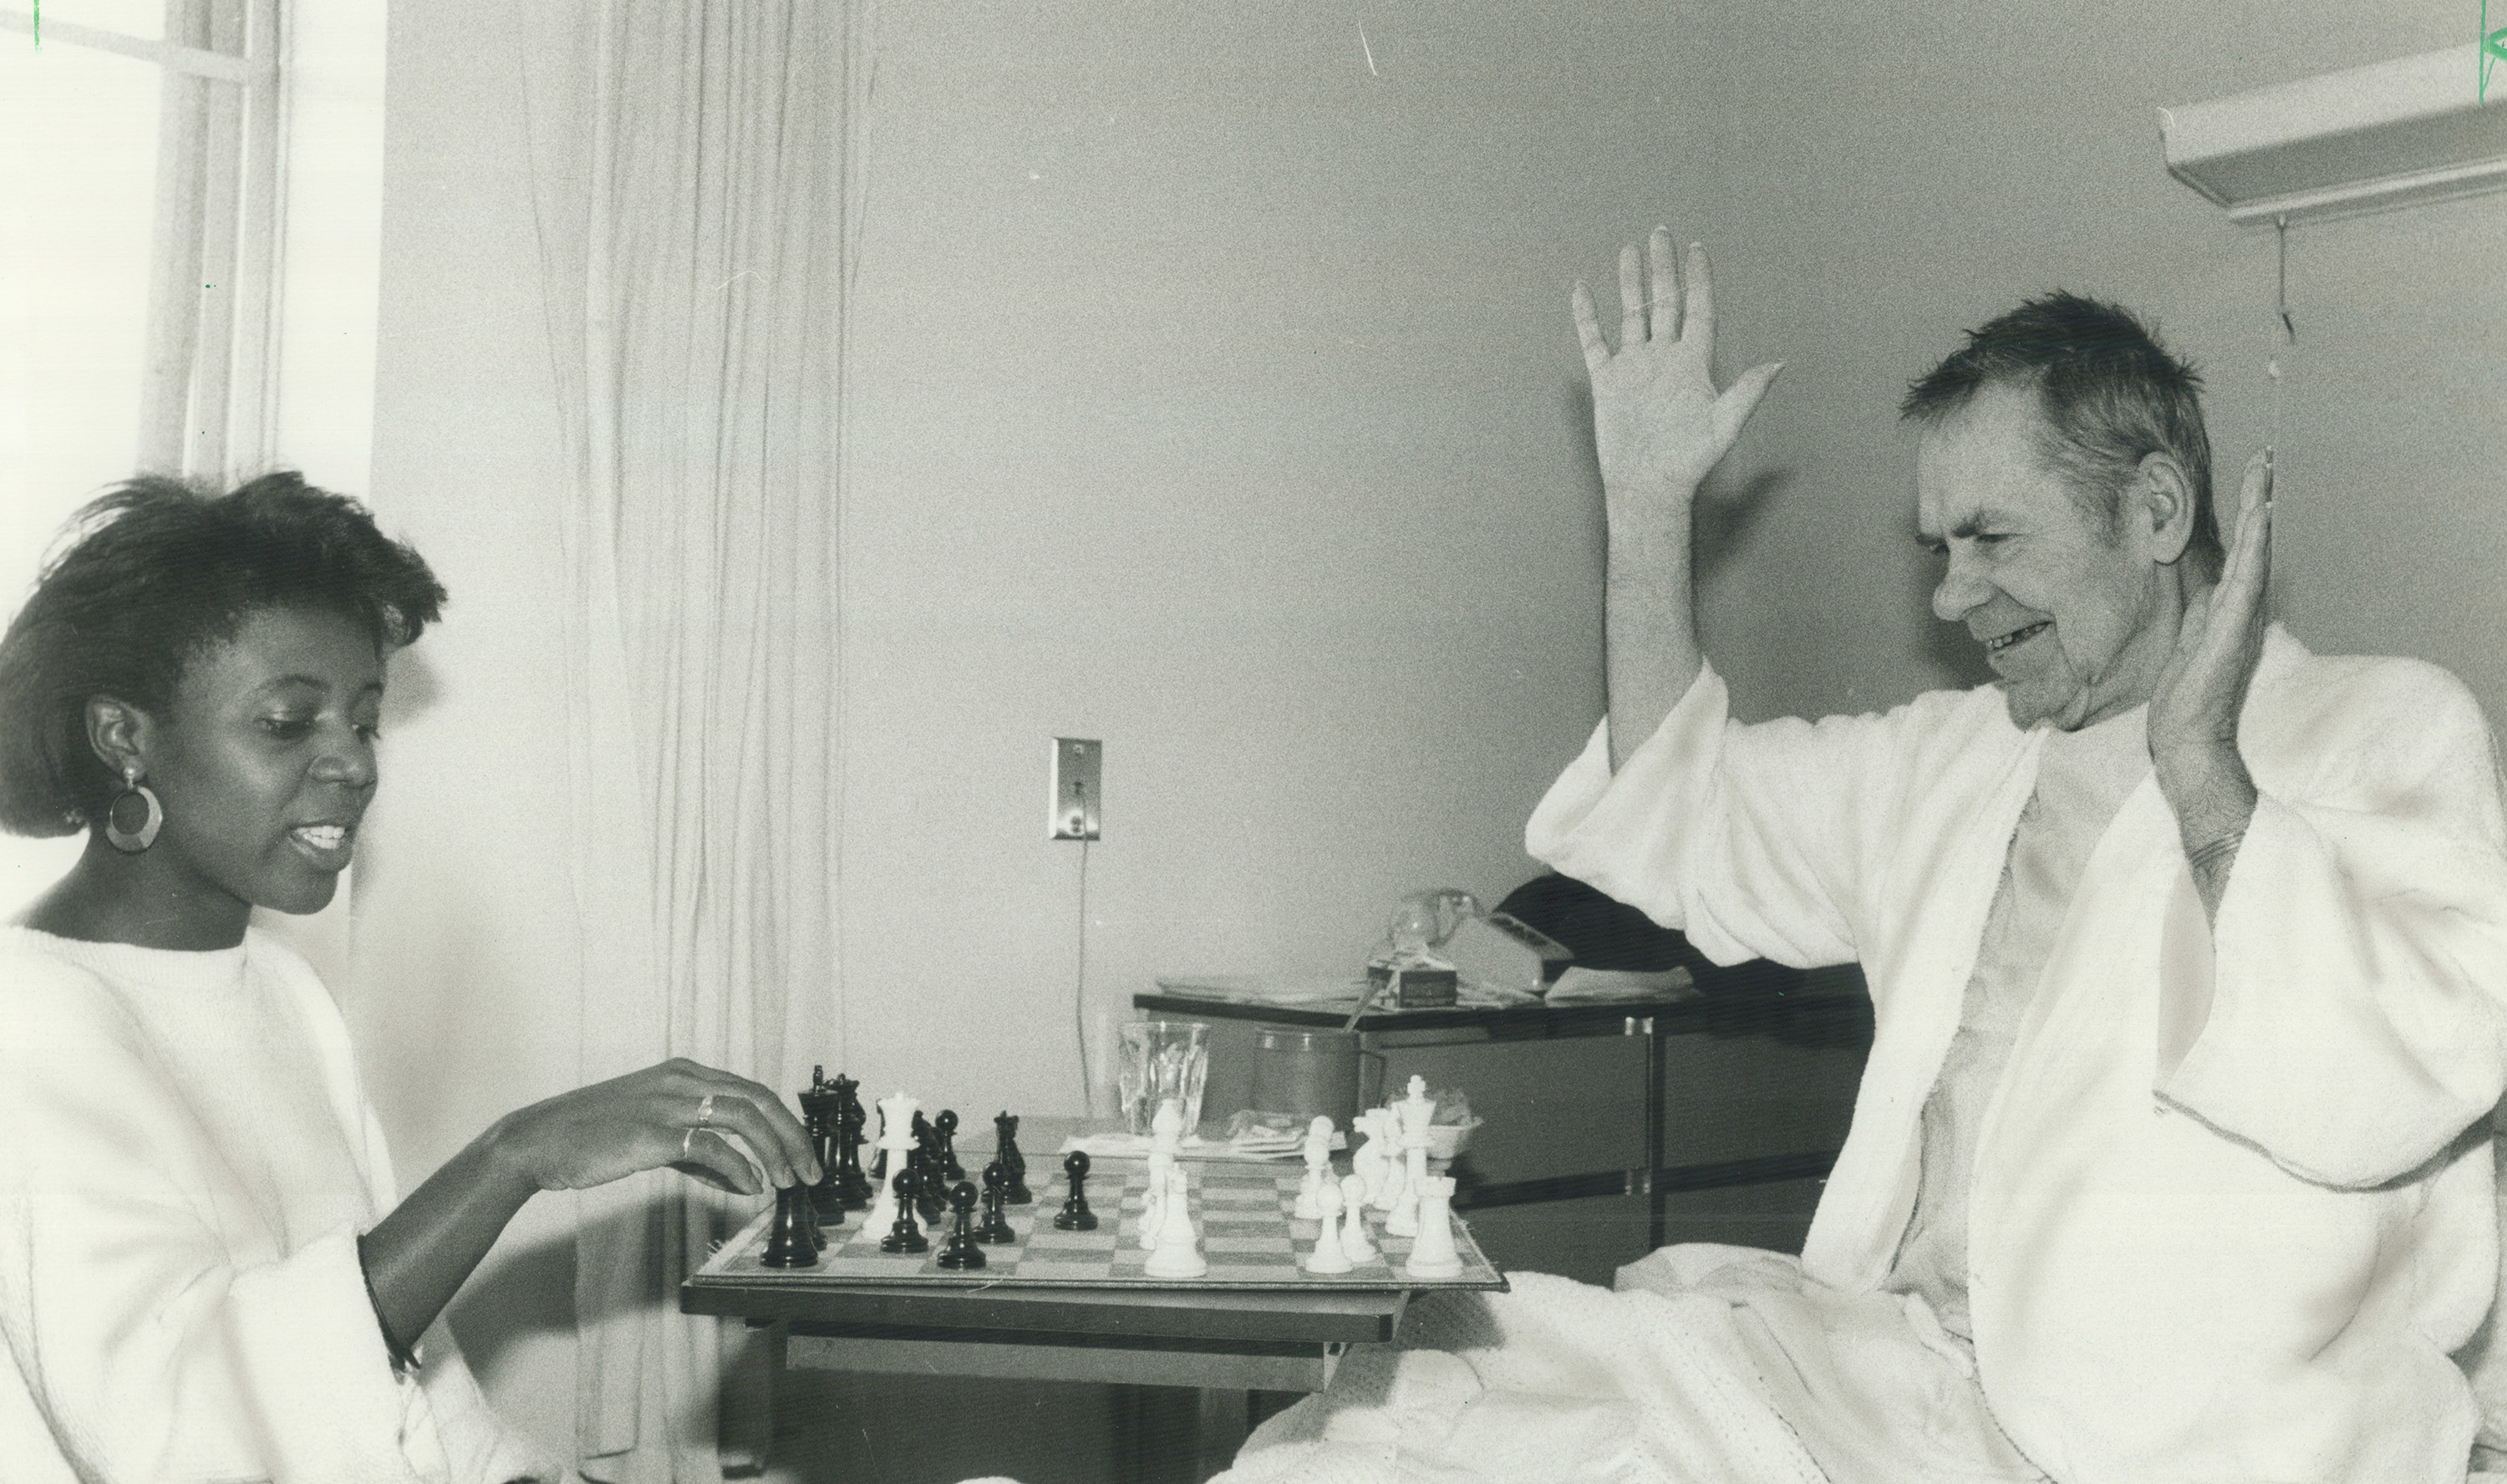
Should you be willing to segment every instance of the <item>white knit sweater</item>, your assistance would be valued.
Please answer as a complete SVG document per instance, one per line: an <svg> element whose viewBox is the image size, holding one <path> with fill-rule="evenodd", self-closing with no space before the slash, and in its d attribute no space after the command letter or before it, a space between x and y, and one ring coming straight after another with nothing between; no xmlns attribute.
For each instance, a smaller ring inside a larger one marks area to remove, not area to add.
<svg viewBox="0 0 2507 1484"><path fill-rule="evenodd" d="M9 926L0 930L0 1457L9 1480L489 1484L553 1472L496 1425L443 1327L430 1331L417 1376L394 1373L359 1267L356 1239L395 1200L390 1166L339 1014L315 973L295 954L256 931L236 949L195 954L83 942Z"/></svg>

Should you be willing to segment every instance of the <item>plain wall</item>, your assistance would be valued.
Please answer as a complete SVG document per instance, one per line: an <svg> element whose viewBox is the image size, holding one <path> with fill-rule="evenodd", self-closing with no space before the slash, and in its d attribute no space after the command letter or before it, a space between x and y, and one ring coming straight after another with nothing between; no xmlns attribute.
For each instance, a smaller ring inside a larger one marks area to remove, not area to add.
<svg viewBox="0 0 2507 1484"><path fill-rule="evenodd" d="M1964 641L1929 619L1897 393L1970 326L2043 287L2100 292L2144 308L2208 371L2224 465L2271 434L2271 234L2238 229L2162 170L2154 108L2464 41L2475 17L2455 3L2078 7L2040 1L1864 7L1439 3L1201 8L1101 2L884 7L852 362L856 390L844 518L843 1034L811 1058L963 1109L1071 1112L1082 1104L1074 1018L1087 1023L1100 1090L1107 1028L1162 970L1343 973L1360 961L1399 893L1451 884L1498 895L1530 874L1520 822L1600 712L1600 519L1566 289L1580 274L1611 298L1612 250L1660 219L1716 250L1726 375L1762 358L1790 364L1725 475L1705 539L1705 633L1746 714L1869 708L1975 674ZM393 8L374 498L454 591L448 622L400 666L383 790L358 881L358 972L345 997L409 1181L502 1111L572 1079L571 956L561 923L556 621L542 603L563 474L521 142L519 26L482 0ZM2436 659L2507 703L2490 552L2502 544L2500 198L2294 231L2289 282L2301 337L2283 411L2278 600L2306 639ZM563 1205L529 1210L454 1314L499 1402L561 1446L572 1416ZM1043 839L1048 739L1104 739L1106 838L1086 851L1084 1003L1080 849Z"/></svg>

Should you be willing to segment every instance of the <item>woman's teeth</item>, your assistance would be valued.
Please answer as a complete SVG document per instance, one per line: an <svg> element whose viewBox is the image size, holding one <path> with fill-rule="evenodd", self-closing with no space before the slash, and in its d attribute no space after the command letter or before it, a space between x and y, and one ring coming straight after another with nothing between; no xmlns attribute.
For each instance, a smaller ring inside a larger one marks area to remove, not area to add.
<svg viewBox="0 0 2507 1484"><path fill-rule="evenodd" d="M315 850L327 851L339 850L344 844L347 835L346 827L339 825L314 825L296 828L291 834Z"/></svg>
<svg viewBox="0 0 2507 1484"><path fill-rule="evenodd" d="M1985 642L1988 652L1997 652L2023 641L2049 627L2049 622L2040 622Z"/></svg>

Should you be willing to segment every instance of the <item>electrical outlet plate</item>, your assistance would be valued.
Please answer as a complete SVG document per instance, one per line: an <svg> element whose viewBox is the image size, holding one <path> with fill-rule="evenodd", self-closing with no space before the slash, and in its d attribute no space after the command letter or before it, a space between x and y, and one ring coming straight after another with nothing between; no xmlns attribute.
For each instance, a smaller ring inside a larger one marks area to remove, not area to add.
<svg viewBox="0 0 2507 1484"><path fill-rule="evenodd" d="M1054 738L1050 770L1051 799L1048 838L1055 840L1095 840L1101 838L1101 790L1102 742L1092 739Z"/></svg>

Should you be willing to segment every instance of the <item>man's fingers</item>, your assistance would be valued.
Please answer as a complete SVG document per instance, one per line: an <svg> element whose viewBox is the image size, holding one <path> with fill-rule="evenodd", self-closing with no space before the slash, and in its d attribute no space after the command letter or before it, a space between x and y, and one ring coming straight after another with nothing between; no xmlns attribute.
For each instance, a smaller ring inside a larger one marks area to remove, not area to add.
<svg viewBox="0 0 2507 1484"><path fill-rule="evenodd" d="M1650 274L1649 297L1653 339L1676 340L1683 334L1680 292L1671 235L1666 227L1658 226L1650 234L1648 244Z"/></svg>
<svg viewBox="0 0 2507 1484"><path fill-rule="evenodd" d="M2237 619L2242 624L2257 607L2269 568L2269 538L2271 513L2272 464L2268 451L2249 460L2241 481L2239 516L2232 547L2224 566L2220 586L2224 602L2234 608Z"/></svg>
<svg viewBox="0 0 2507 1484"><path fill-rule="evenodd" d="M1580 280L1575 284L1571 297L1571 306L1588 375L1600 372L1610 357L1610 348L1598 322L1597 310L1589 288Z"/></svg>
<svg viewBox="0 0 2507 1484"><path fill-rule="evenodd" d="M1622 350L1644 344L1647 339L1645 305L1638 249L1633 243L1622 245L1618 262L1618 282L1622 312L1620 344Z"/></svg>
<svg viewBox="0 0 2507 1484"><path fill-rule="evenodd" d="M1710 265L1702 243L1691 242L1687 249L1685 338L1693 338L1697 344L1697 353L1711 364L1715 314Z"/></svg>

